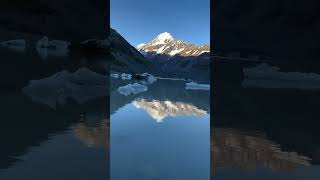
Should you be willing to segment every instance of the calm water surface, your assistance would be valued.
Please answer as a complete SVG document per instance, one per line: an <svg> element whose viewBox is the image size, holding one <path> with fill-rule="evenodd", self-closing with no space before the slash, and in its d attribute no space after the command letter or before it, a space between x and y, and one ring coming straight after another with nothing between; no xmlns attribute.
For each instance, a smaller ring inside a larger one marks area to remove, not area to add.
<svg viewBox="0 0 320 180"><path fill-rule="evenodd" d="M244 76L244 79L226 79L232 77L241 77L236 70L238 68L239 72L243 72L243 67L229 63L224 68L221 64L221 75L216 78L216 83L214 89L214 96L213 100L214 108L211 125L211 147L212 175L214 179L233 180L235 179L254 180L258 179L263 180L282 180L286 179L295 180L316 180L320 178L320 138L319 124L320 114L318 109L320 100L319 85L320 85L319 76L312 74L305 74L306 70L294 71L299 73L289 73L285 71L277 70L260 71L260 75L253 78ZM272 75L266 75L265 72L267 72ZM230 68L232 65L237 68ZM228 68L233 70L228 72Z"/></svg>
<svg viewBox="0 0 320 180"><path fill-rule="evenodd" d="M0 102L1 116L0 139L2 143L0 150L0 180L38 180L75 179L79 180L98 179L104 180L109 178L109 139L108 90L106 84L96 83L102 77L91 72L99 70L99 62L86 57L45 57L38 55L33 51L27 51L19 53L1 50L0 54L2 59L0 68L2 85L0 92ZM72 73L86 67L76 76ZM92 76L82 76L87 73Z"/></svg>
<svg viewBox="0 0 320 180"><path fill-rule="evenodd" d="M120 87L134 82L130 81L116 80L111 80L111 116L110 147L110 171L112 180L130 180L156 179L177 180L182 179L189 180L204 179L202 180L210 179L210 95L209 91L197 90L186 90L184 81L160 80L148 85L148 91L143 92L126 96L121 94L116 90Z"/></svg>

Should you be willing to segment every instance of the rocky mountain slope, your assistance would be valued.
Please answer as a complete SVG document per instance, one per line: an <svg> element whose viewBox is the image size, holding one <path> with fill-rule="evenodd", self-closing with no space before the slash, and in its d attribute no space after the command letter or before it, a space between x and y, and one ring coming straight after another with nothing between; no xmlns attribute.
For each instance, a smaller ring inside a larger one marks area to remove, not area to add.
<svg viewBox="0 0 320 180"><path fill-rule="evenodd" d="M151 64L146 59L139 51L128 43L116 30L112 29L111 28L109 38L110 42L111 58L111 70L115 71L128 72L140 73L149 71L150 73L151 68Z"/></svg>

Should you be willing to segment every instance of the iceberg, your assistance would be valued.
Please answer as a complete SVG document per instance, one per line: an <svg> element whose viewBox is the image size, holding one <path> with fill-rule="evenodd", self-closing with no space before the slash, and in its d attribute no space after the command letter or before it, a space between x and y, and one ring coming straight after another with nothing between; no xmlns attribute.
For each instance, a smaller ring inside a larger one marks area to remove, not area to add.
<svg viewBox="0 0 320 180"><path fill-rule="evenodd" d="M118 79L119 78L119 74L111 74L110 76L113 78Z"/></svg>
<svg viewBox="0 0 320 180"><path fill-rule="evenodd" d="M26 40L22 39L16 39L18 40L14 40L4 41L0 43L0 46L11 50L14 51L20 52L24 52L26 48Z"/></svg>
<svg viewBox="0 0 320 180"><path fill-rule="evenodd" d="M70 43L65 41L57 40L55 40L49 41L48 37L45 36L36 43L36 49L38 53L38 54L42 59L46 59L48 56L52 56L60 58L62 57L66 57L67 56L69 51L68 47L70 46Z"/></svg>
<svg viewBox="0 0 320 180"><path fill-rule="evenodd" d="M132 84L129 84L125 86L120 87L116 90L121 94L127 96L132 94L136 94L144 92L148 90L148 87L147 86L136 83Z"/></svg>
<svg viewBox="0 0 320 180"><path fill-rule="evenodd" d="M122 80L131 80L132 79L132 75L131 74L127 74L123 73L121 75Z"/></svg>
<svg viewBox="0 0 320 180"><path fill-rule="evenodd" d="M109 90L108 87L108 79L107 77L92 71L86 68L82 68L73 73L70 73L64 70L45 78L38 80L31 80L27 86L22 89L23 93L27 95L32 101L48 105L48 106L55 110L59 104L64 105L68 99L73 99L79 104L83 104L88 101L94 99L107 96Z"/></svg>
<svg viewBox="0 0 320 180"><path fill-rule="evenodd" d="M191 90L210 90L210 85L208 84L199 84L192 81L193 82L186 83L186 89Z"/></svg>
<svg viewBox="0 0 320 180"><path fill-rule="evenodd" d="M242 83L242 87L251 87L274 88L285 88L305 90L311 90L320 89L320 74L312 73L289 72L279 72L280 68L271 66L265 63L263 63L256 67L249 68L245 68L243 71L246 78Z"/></svg>
<svg viewBox="0 0 320 180"><path fill-rule="evenodd" d="M142 83L147 85L150 84L151 84L157 81L157 77L156 79L153 75L146 72L145 73L136 75L134 76L138 79L143 79L142 82Z"/></svg>
<svg viewBox="0 0 320 180"><path fill-rule="evenodd" d="M49 41L48 37L45 36L36 43L36 47L39 48L43 48L60 49L68 49L69 45L70 47L70 42L63 41L59 40L55 40Z"/></svg>

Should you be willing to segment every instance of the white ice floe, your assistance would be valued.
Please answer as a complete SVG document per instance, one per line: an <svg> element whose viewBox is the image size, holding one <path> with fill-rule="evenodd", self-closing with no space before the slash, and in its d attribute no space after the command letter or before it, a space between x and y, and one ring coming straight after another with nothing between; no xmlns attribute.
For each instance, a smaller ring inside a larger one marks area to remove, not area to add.
<svg viewBox="0 0 320 180"><path fill-rule="evenodd" d="M49 77L44 78L39 80L31 80L28 86L24 87L22 91L29 97L32 101L40 103L45 104L54 109L56 109L57 105L64 105L67 99L71 99L75 101L80 104L82 104L92 99L94 99L107 96L109 91L108 86L108 80L107 76L102 75L92 71L86 68L82 68L73 73L70 73L64 70L56 73Z"/></svg>
<svg viewBox="0 0 320 180"><path fill-rule="evenodd" d="M130 74L122 73L121 76L122 80L131 80L132 79L132 75Z"/></svg>
<svg viewBox="0 0 320 180"><path fill-rule="evenodd" d="M119 78L119 74L111 74L110 76L115 79L118 79Z"/></svg>
<svg viewBox="0 0 320 180"><path fill-rule="evenodd" d="M151 84L155 82L156 81L158 80L153 76L153 75L146 72L141 75L145 77L146 77L146 81L145 84Z"/></svg>
<svg viewBox="0 0 320 180"><path fill-rule="evenodd" d="M125 86L120 87L116 90L121 94L127 96L132 94L136 94L144 92L148 90L148 87L147 86L136 83L132 84L129 84Z"/></svg>
<svg viewBox="0 0 320 180"><path fill-rule="evenodd" d="M15 39L17 40L12 40L4 41L0 43L0 46L8 49L14 51L20 52L24 52L26 48L26 40L22 39Z"/></svg>
<svg viewBox="0 0 320 180"><path fill-rule="evenodd" d="M70 42L63 41L59 40L55 40L49 41L48 37L45 36L36 43L36 48L43 48L60 49L68 49L69 45L70 47Z"/></svg>
<svg viewBox="0 0 320 180"><path fill-rule="evenodd" d="M265 63L264 63L256 67L250 68L245 68L243 71L246 78L242 83L242 87L251 87L274 88L286 88L306 90L311 90L320 89L320 74L312 73L289 72L279 72L280 68L276 67L272 67Z"/></svg>
<svg viewBox="0 0 320 180"><path fill-rule="evenodd" d="M200 84L193 82L188 82L190 83L186 83L186 89L193 90L210 90L210 85L208 84Z"/></svg>
<svg viewBox="0 0 320 180"><path fill-rule="evenodd" d="M59 57L57 58L65 57L67 56L69 51L68 47L70 46L70 43L65 41L57 40L55 40L49 41L48 37L45 36L36 43L36 49L38 53L38 54L42 59L46 59L48 56Z"/></svg>

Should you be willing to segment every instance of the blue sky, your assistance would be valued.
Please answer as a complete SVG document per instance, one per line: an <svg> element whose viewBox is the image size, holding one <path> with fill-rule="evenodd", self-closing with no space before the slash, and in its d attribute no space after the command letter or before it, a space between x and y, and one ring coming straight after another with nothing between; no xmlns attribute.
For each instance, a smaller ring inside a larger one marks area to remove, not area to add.
<svg viewBox="0 0 320 180"><path fill-rule="evenodd" d="M170 32L174 38L183 40L189 43L198 44L210 44L210 0L110 0L111 6L111 27L115 29L130 43L134 46L139 44L148 42L162 32Z"/></svg>

